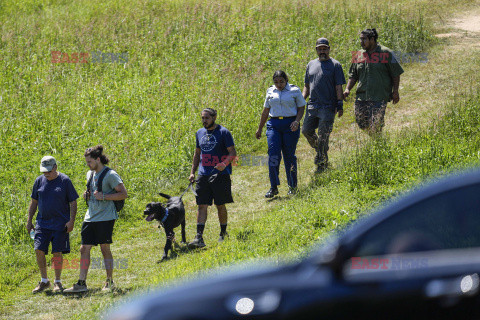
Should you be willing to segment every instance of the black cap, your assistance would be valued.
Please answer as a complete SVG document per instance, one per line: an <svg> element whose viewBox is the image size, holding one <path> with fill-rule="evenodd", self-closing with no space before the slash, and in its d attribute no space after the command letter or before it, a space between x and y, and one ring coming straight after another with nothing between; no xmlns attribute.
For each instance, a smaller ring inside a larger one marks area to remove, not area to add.
<svg viewBox="0 0 480 320"><path fill-rule="evenodd" d="M329 41L325 38L319 38L316 42L316 47L322 46L326 46L329 47Z"/></svg>

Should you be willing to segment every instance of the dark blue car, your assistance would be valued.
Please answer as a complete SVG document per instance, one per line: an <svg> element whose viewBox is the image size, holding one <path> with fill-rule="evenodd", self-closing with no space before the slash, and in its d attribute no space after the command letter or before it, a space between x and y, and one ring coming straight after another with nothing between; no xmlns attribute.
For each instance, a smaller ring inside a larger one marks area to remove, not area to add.
<svg viewBox="0 0 480 320"><path fill-rule="evenodd" d="M111 312L108 318L117 320L152 319L184 320L245 319L466 319L480 319L479 275L480 269L480 171L471 171L443 179L426 187L415 189L410 193L357 223L341 235L325 244L308 258L299 263L277 267L249 268L250 271L233 272L144 296Z"/></svg>

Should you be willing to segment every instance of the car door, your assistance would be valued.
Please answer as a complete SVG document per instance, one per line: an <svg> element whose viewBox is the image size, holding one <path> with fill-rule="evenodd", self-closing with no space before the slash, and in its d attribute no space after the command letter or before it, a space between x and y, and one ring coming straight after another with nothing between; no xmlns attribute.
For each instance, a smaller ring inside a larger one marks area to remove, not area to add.
<svg viewBox="0 0 480 320"><path fill-rule="evenodd" d="M342 282L352 289L349 307L357 310L359 314L390 318L454 318L469 319L480 318L478 288L480 268L480 183L474 183L442 191L407 205L400 203L401 210L393 213L384 212L388 217L356 237L350 246L348 258L342 262ZM389 209L396 211L394 206Z"/></svg>

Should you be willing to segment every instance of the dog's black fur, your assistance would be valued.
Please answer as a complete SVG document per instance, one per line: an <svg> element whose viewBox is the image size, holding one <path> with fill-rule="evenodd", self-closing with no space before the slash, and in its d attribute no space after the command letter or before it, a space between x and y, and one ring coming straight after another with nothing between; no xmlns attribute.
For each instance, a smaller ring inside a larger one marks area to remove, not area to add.
<svg viewBox="0 0 480 320"><path fill-rule="evenodd" d="M166 237L166 243L164 247L164 251L161 262L168 258L168 251L171 250L175 236L174 229L180 225L181 225L182 243L186 243L185 226L185 210L182 198L183 194L179 197L172 197L162 193L158 194L169 200L165 205L160 202L152 202L147 204L144 213L146 215L145 220L150 221L154 219L158 221L165 231ZM168 215L166 219L162 224L161 220L165 217L166 207L168 210Z"/></svg>

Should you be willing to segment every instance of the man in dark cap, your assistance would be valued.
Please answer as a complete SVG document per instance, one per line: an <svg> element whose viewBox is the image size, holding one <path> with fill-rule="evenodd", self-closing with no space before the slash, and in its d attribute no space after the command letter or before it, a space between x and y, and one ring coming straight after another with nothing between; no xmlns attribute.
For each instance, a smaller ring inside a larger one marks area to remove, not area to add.
<svg viewBox="0 0 480 320"><path fill-rule="evenodd" d="M342 67L340 63L329 56L330 50L329 41L325 38L319 38L316 43L316 51L319 58L309 62L306 68L305 79L305 84L302 94L305 99L310 96L302 129L303 134L309 143L316 151L315 163L317 166L317 173L324 172L328 165L328 161L329 137L332 130L336 113L340 118L343 114L343 104L342 85L346 83ZM314 131L318 128L318 134Z"/></svg>

